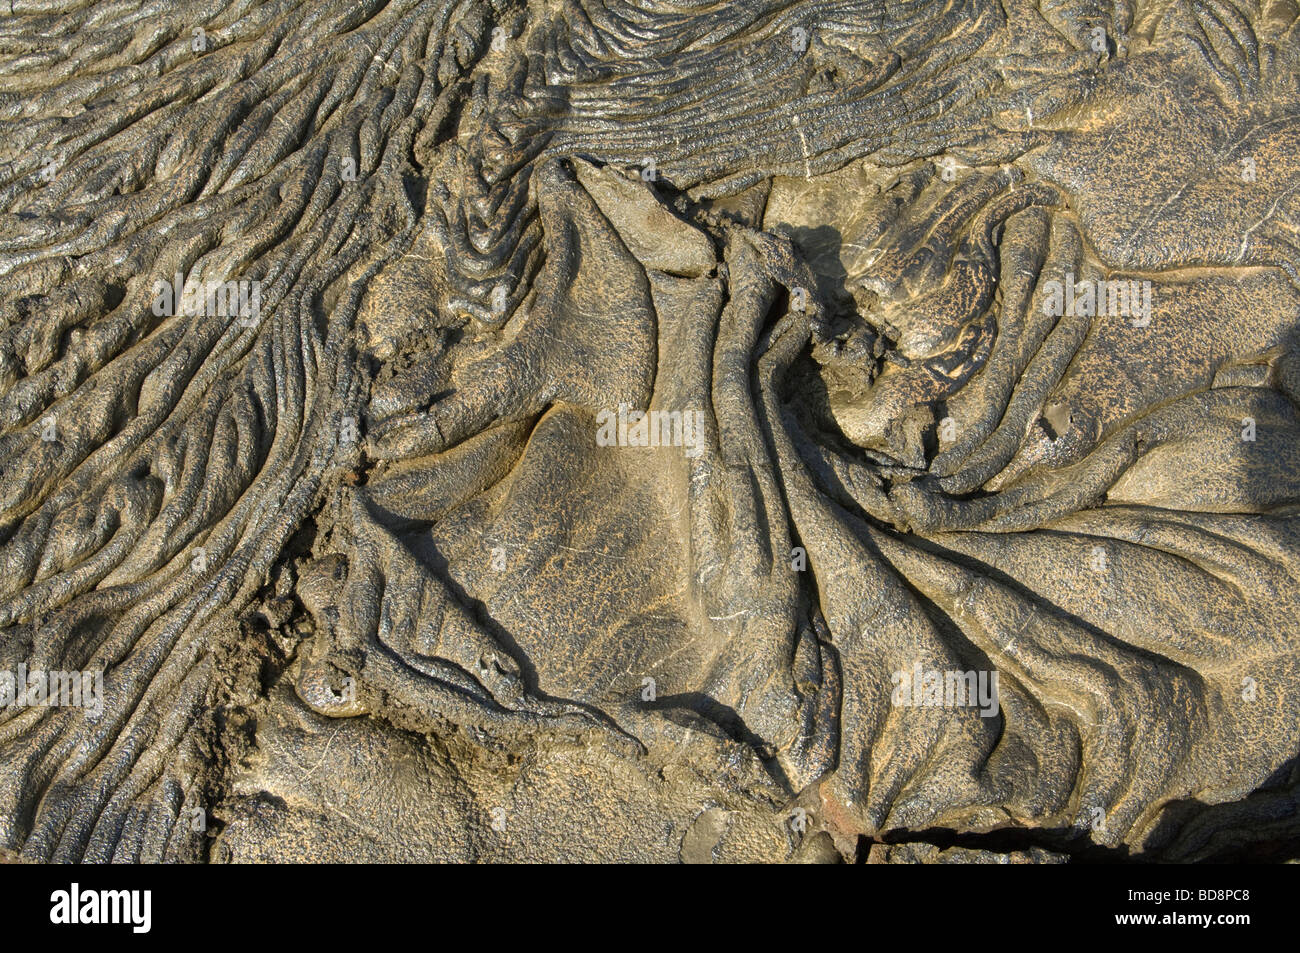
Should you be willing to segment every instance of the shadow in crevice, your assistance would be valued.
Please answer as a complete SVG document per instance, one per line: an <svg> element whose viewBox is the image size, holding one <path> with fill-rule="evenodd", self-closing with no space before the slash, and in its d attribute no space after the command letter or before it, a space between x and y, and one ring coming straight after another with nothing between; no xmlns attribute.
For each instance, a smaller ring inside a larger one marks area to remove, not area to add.
<svg viewBox="0 0 1300 953"><path fill-rule="evenodd" d="M785 790L793 790L791 783L775 757L775 752L767 742L751 731L736 711L700 691L658 697L657 701L644 703L646 709L663 713L665 717L691 728L701 729L700 721L716 729L722 736L748 747L757 754L768 775Z"/></svg>
<svg viewBox="0 0 1300 953"><path fill-rule="evenodd" d="M1108 847L1094 843L1087 833L1074 828L1005 828L979 833L960 832L949 827L893 831L875 838L861 837L857 860L864 862L871 845L926 844L940 849L959 848L1002 854L1040 849L1067 856L1070 863L1091 864L1133 863L1142 864L1185 863L1210 864L1282 863L1300 860L1300 758L1292 758L1263 784L1241 800L1211 806L1192 798L1167 804L1158 823L1141 848Z"/></svg>
<svg viewBox="0 0 1300 953"><path fill-rule="evenodd" d="M820 225L815 227L799 226L778 226L777 231L786 235L811 269L818 282L817 292L820 298L830 304L832 317L845 313L853 313L854 300L847 287L847 273L840 256L843 237L840 229L830 225Z"/></svg>
<svg viewBox="0 0 1300 953"><path fill-rule="evenodd" d="M942 850L957 848L1001 854L1025 852L1035 848L1068 856L1071 863L1105 864L1153 862L1152 858L1131 852L1127 846L1112 848L1094 843L1087 834L1075 828L1006 828L980 833L964 833L950 828L893 831L876 838L861 837L858 855L859 862L865 862L871 844L890 846L908 844L926 844Z"/></svg>
<svg viewBox="0 0 1300 953"><path fill-rule="evenodd" d="M1146 850L1170 861L1212 863L1277 863L1300 860L1300 755L1291 758L1252 792L1239 800L1211 805L1192 798L1168 803L1147 841Z"/></svg>

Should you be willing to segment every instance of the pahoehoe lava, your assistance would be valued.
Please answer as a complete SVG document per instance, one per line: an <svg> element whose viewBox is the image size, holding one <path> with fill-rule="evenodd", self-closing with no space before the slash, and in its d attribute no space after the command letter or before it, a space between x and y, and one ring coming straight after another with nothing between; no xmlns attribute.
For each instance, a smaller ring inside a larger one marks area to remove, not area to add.
<svg viewBox="0 0 1300 953"><path fill-rule="evenodd" d="M245 0L225 3L10 0L0 32L0 701L0 850L43 861L442 860L763 861L1182 860L1296 856L1300 829L1300 12L1295 0ZM77 702L57 683L86 673Z"/></svg>

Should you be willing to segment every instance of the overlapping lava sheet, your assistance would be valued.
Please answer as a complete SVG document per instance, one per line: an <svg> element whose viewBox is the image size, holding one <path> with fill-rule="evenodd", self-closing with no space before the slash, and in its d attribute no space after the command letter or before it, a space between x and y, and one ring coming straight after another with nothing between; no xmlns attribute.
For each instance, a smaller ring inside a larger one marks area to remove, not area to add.
<svg viewBox="0 0 1300 953"><path fill-rule="evenodd" d="M1300 308L1300 21L1292 0L1175 0L1171 2L483 2L14 3L0 25L0 654L4 668L104 670L104 709L13 707L0 716L0 843L29 857L56 860L205 860L209 835L189 820L226 798L254 719L288 688L315 713L492 747L559 737L655 770L682 761L727 777L768 806L814 793L813 823L841 844L907 829L1016 827L1164 856L1198 856L1217 843L1294 834L1297 823ZM892 674L914 668L999 672L999 712L892 704ZM701 415L698 447L602 445L599 421L623 408ZM156 313L157 281L259 283L256 315ZM1051 306L1062 282L1147 288L1149 313L1095 314Z"/></svg>

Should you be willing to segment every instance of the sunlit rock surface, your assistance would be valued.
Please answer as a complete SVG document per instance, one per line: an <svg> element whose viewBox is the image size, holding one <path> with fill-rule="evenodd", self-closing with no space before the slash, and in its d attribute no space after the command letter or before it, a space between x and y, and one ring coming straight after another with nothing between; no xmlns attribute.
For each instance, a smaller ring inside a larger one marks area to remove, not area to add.
<svg viewBox="0 0 1300 953"><path fill-rule="evenodd" d="M1074 859L1284 859L1300 844L1300 330L1300 12L1293 0L766 2L332 0L154 4L12 2L0 26L0 641L0 848L36 860L1052 862Z"/></svg>

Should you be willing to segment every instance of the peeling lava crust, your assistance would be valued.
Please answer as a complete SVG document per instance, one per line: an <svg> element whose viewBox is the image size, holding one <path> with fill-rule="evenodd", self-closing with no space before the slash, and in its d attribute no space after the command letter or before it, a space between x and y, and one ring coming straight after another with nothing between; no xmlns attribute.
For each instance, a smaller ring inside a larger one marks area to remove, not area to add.
<svg viewBox="0 0 1300 953"><path fill-rule="evenodd" d="M228 3L13 0L0 22L0 774L0 850L44 861L442 860L1014 862L1291 859L1300 854L1300 19L1296 0L236 0Z"/></svg>

